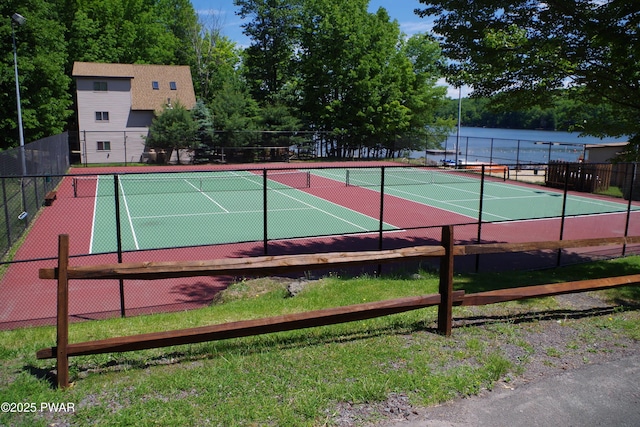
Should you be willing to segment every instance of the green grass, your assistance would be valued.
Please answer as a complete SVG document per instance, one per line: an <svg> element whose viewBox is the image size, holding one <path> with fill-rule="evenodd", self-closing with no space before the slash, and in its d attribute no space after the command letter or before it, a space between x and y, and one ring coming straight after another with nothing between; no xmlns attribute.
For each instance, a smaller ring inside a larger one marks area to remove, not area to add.
<svg viewBox="0 0 640 427"><path fill-rule="evenodd" d="M535 349L523 337L523 331L542 327L536 317L558 309L558 302L553 297L478 307L453 309L457 320L484 318L478 325L456 326L450 338L435 334L436 308L429 308L386 317L331 326L245 338L125 353L70 358L73 387L57 391L50 382L55 361L35 359L35 351L55 343L54 327L30 328L0 332L0 402L72 402L75 413L0 413L0 425L32 426L63 425L234 425L313 426L334 424L339 405L346 403L354 405L382 403L394 393L407 395L413 405L430 405L489 389L499 380L509 380L523 371ZM289 297L282 282L267 279L242 281L230 286L211 307L193 311L71 324L70 342L189 327L437 292L438 277L422 271L421 278L397 277L323 278L294 297ZM455 277L456 285L470 292L507 287L626 274L639 269L640 257L628 258L536 272L465 275ZM630 305L640 301L639 287L626 287L598 293L609 300L627 304L602 316L596 314L572 321L577 331L575 341L565 348L543 348L551 359L557 359L594 335L590 331L606 329L617 335L640 340L639 315ZM503 352L505 344L520 352L515 360Z"/></svg>
<svg viewBox="0 0 640 427"><path fill-rule="evenodd" d="M623 192L621 188L617 186L611 186L607 189L603 191L598 191L597 194L599 194L607 196L619 198L623 198Z"/></svg>

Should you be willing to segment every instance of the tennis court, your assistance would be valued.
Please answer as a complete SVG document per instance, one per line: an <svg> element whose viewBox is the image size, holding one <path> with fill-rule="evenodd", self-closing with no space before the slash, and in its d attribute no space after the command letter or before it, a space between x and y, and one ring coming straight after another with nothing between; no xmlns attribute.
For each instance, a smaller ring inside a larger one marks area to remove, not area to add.
<svg viewBox="0 0 640 427"><path fill-rule="evenodd" d="M265 224L268 230L268 239L284 239L300 237L357 233L380 230L379 220L307 193L303 190L309 187L311 174L307 171L271 172L266 179L261 173L246 171L224 171L195 173L122 175L117 177L106 175L74 178L74 197L95 197L94 215L91 236L91 254L117 251L116 214L116 190L118 195L122 251L256 241L264 240ZM265 207L264 188L265 181L269 195ZM395 230L393 226L384 223L383 230Z"/></svg>
<svg viewBox="0 0 640 427"><path fill-rule="evenodd" d="M429 206L477 220L478 216L481 190L483 195L482 202L482 221L492 222L561 217L564 207L566 216L571 216L626 212L627 204L595 197L568 194L565 206L563 192L548 190L540 186L529 186L496 179L485 179L483 184L481 174L473 170L451 170L431 168L386 168L383 177L380 169L353 168L345 169L313 170L312 173L353 186L379 191L384 178L384 194Z"/></svg>
<svg viewBox="0 0 640 427"><path fill-rule="evenodd" d="M571 216L626 212L626 203L596 197L568 194L565 202L563 193L538 186L526 186L496 179L482 179L477 171L417 168L339 168L275 171L240 171L107 175L74 178L74 197L95 197L90 247L92 253L116 252L118 239L116 218L120 218L120 241L124 251L340 235L380 231L379 214L371 213L377 209L375 198L366 200L353 190L380 192L384 182L384 195L393 196L397 210L426 206L420 220L431 222L425 226L448 222L454 214L476 222L480 211L484 222L514 221L556 217ZM393 231L408 226L403 218L389 219L385 214L382 231ZM313 195L312 182L316 185L325 185L331 181L331 197ZM116 216L116 199L120 207Z"/></svg>

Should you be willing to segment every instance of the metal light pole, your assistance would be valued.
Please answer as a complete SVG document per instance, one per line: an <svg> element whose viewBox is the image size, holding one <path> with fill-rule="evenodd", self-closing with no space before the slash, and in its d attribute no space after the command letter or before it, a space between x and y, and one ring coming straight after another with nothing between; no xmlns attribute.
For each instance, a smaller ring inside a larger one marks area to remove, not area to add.
<svg viewBox="0 0 640 427"><path fill-rule="evenodd" d="M15 12L12 16L12 38L13 44L14 64L15 74L16 96L17 100L18 122L19 135L20 153L22 169L22 176L26 175L26 158L24 144L24 138L21 105L18 70L17 59L17 53L15 33L15 24L22 26L26 23L26 18Z"/></svg>

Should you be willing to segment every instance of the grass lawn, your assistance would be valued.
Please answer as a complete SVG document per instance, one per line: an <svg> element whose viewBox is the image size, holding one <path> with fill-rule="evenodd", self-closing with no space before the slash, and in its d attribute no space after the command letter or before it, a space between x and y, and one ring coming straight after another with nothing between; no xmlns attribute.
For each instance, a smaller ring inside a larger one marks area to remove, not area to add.
<svg viewBox="0 0 640 427"><path fill-rule="evenodd" d="M296 426L355 425L381 421L387 416L377 408L401 397L408 407L427 406L490 389L498 382L516 382L536 357L542 357L549 368L565 357L579 356L582 363L590 363L615 348L634 345L640 340L640 287L628 287L588 294L591 299L605 304L597 311L574 307L559 298L544 298L478 307L454 307L455 324L452 337L436 335L436 307L370 320L283 333L144 351L70 358L72 387L63 391L52 387L53 360L36 360L35 351L55 344L54 327L29 328L0 332L0 402L14 402L0 413L0 425L25 426L74 425ZM438 274L422 271L419 278L413 275L377 278L368 277L350 278L328 277L313 283L293 298L287 293L285 280L257 279L234 283L211 307L187 312L77 323L70 326L70 342L198 326L437 292ZM455 276L456 287L471 292L500 288L629 274L639 271L640 256L543 271ZM541 344L530 338L551 335L559 326L567 340L561 344ZM40 411L42 404L62 404L74 411Z"/></svg>

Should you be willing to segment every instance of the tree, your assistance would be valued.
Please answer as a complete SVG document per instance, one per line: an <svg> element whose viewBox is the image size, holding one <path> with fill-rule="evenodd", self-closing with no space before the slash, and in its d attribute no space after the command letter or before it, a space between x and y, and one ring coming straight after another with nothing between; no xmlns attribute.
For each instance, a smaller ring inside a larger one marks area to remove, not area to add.
<svg viewBox="0 0 640 427"><path fill-rule="evenodd" d="M254 17L251 21L243 25L244 33L252 39L251 45L245 51L246 63L245 72L252 96L261 104L275 104L281 100L277 97L290 80L294 71L295 59L295 49L298 39L299 18L301 14L301 3L297 0L235 0L235 4L240 7L238 15L242 18Z"/></svg>
<svg viewBox="0 0 640 427"><path fill-rule="evenodd" d="M63 131L68 117L73 113L70 108L72 103L69 91L71 79L65 72L67 57L67 48L64 37L65 28L58 18L58 11L55 5L43 0L33 0L20 3L24 6L16 8L13 4L1 3L0 8L0 32L2 43L2 53L0 60L0 150L18 145L18 125L12 41L12 14L17 12L26 18L26 24L15 28L23 125L25 144L46 136L57 134Z"/></svg>
<svg viewBox="0 0 640 427"><path fill-rule="evenodd" d="M283 104L276 105L267 105L261 109L258 124L259 129L265 131L261 138L261 145L267 147L286 147L298 144L303 142L302 138L296 136L296 131L301 130L301 123L299 119L291 114L291 110Z"/></svg>
<svg viewBox="0 0 640 427"><path fill-rule="evenodd" d="M384 142L384 136L377 134L384 125L390 132L395 128L402 128L407 121L409 111L400 103L393 102L399 92L396 86L384 85L393 79L385 79L385 70L394 54L399 30L398 24L389 22L388 16L370 14L367 10L368 0L351 0L339 3L328 0L315 0L306 3L302 24L300 47L301 110L307 122L314 124L316 130L333 133L325 150L335 157L351 156L354 151L366 146Z"/></svg>
<svg viewBox="0 0 640 427"><path fill-rule="evenodd" d="M162 113L155 117L149 129L149 134L146 139L147 147L166 151L166 161L170 160L174 149L176 152L177 160L180 164L180 150L186 149L191 150L197 148L199 144L197 137L198 125L194 120L190 112L180 103L177 103L172 106L166 106Z"/></svg>
<svg viewBox="0 0 640 427"><path fill-rule="evenodd" d="M192 65L194 88L198 97L206 103L212 101L217 91L221 90L224 82L231 80L239 73L242 53L235 43L221 33L221 25L214 15L199 21L198 25L192 28L190 40L194 58Z"/></svg>
<svg viewBox="0 0 640 427"><path fill-rule="evenodd" d="M448 66L448 80L455 85L467 84L474 88L474 96L491 97L493 105L505 110L536 105L550 106L559 93L570 98L576 107L573 111L577 118L595 105L608 113L586 122L582 121L576 129L590 135L601 136L630 135L633 150L636 154L640 145L640 52L639 46L640 10L638 3L613 0L591 1L566 1L562 0L540 1L521 0L509 2L490 0L465 1L457 0L420 0L426 7L415 11L420 16L435 16L434 32L439 34L444 53L451 61Z"/></svg>
<svg viewBox="0 0 640 427"><path fill-rule="evenodd" d="M209 109L202 100L198 100L195 105L191 113L193 119L196 123L196 138L201 145L212 146L213 142L214 128L213 117Z"/></svg>
<svg viewBox="0 0 640 427"><path fill-rule="evenodd" d="M397 22L391 20L385 9L381 8L374 14L368 12L368 0L351 0L339 3L329 0L306 1L301 24L299 50L299 82L301 97L301 110L307 123L312 123L315 129L332 133L332 137L327 139L325 152L337 157L351 156L357 150L376 155L384 153L391 155L398 150L423 147L427 140L425 131L432 122L436 104L444 100L445 88L434 89L438 73L435 64L439 57L439 46L426 38L406 41Z"/></svg>
<svg viewBox="0 0 640 427"><path fill-rule="evenodd" d="M249 145L254 138L252 136L250 132L256 130L256 123L259 113L259 108L240 80L230 79L224 83L210 104L210 108L214 117L216 131L215 136L215 144L224 147L241 147Z"/></svg>
<svg viewBox="0 0 640 427"><path fill-rule="evenodd" d="M404 94L405 104L412 112L411 118L405 144L398 148L417 150L428 148L441 148L441 143L454 127L455 120L447 118L437 118L436 114L440 106L446 103L446 87L437 85L437 81L440 77L439 66L443 60L441 51L437 42L429 35L418 33L411 37L402 44L401 52L411 65L408 71L408 76L402 80L407 84Z"/></svg>
<svg viewBox="0 0 640 427"><path fill-rule="evenodd" d="M192 51L184 48L190 45L190 35L198 20L189 0L88 0L71 5L74 11L73 21L69 23L69 42L71 62L78 61L121 63L177 64L182 65L193 63Z"/></svg>

